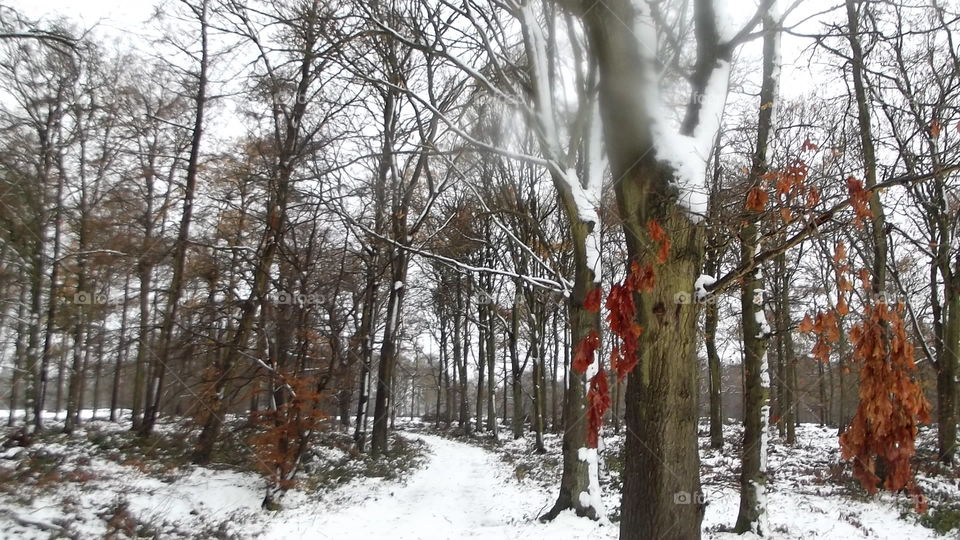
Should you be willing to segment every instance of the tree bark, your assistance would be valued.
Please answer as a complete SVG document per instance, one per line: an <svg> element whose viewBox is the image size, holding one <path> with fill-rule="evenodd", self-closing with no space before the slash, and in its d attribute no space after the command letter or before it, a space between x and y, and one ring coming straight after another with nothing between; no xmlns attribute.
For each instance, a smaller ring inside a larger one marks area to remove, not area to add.
<svg viewBox="0 0 960 540"><path fill-rule="evenodd" d="M721 385L721 364L716 345L716 335L718 324L718 305L714 300L705 305L705 325L704 338L707 355L708 370L710 427L709 428L711 448L718 449L723 448L723 423Z"/></svg>
<svg viewBox="0 0 960 540"><path fill-rule="evenodd" d="M511 417L512 433L515 440L523 437L523 428L524 420L523 415L522 370L519 358L518 343L520 319L519 314L520 295L518 288L511 313L511 329L509 335L509 345L511 361L511 373L512 405L513 409Z"/></svg>
<svg viewBox="0 0 960 540"><path fill-rule="evenodd" d="M580 450L586 447L587 431L585 392L585 375L573 372L569 374L567 385L564 396L563 467L558 498L551 509L541 519L554 519L562 510L573 509L576 515L596 519L600 517L597 509L581 500L581 493L589 493L589 466L586 460L581 459ZM593 270L587 266L584 240L593 225L581 224L571 224L574 235L574 266L576 270L573 289L568 307L573 344L579 344L593 331L600 331L600 313L587 311L583 305L588 294L597 286Z"/></svg>

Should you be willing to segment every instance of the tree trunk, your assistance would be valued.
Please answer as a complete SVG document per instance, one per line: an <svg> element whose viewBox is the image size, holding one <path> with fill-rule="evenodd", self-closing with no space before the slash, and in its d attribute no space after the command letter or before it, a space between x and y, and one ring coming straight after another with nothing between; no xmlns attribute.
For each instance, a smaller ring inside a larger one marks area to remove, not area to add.
<svg viewBox="0 0 960 540"><path fill-rule="evenodd" d="M485 389L486 353L486 331L482 317L480 317L477 326L478 333L477 354L477 376L476 399L476 431L480 432L484 431L483 413L484 402L483 395ZM478 303L478 313L481 313L480 303Z"/></svg>
<svg viewBox="0 0 960 540"><path fill-rule="evenodd" d="M957 349L960 345L960 292L958 288L957 278L953 277L952 282L946 284L948 291L946 295L946 317L943 352L937 362L938 432L938 456L941 462L949 464L954 462L957 443Z"/></svg>
<svg viewBox="0 0 960 540"><path fill-rule="evenodd" d="M365 284L363 294L360 323L356 333L355 341L359 343L360 369L358 385L358 396L355 426L353 438L358 451L364 453L366 444L366 425L370 388L370 378L372 367L374 336L373 321L377 313L377 291L379 287L378 250L373 246L371 255L366 262Z"/></svg>
<svg viewBox="0 0 960 540"><path fill-rule="evenodd" d="M770 413L769 397L770 389L770 377L766 354L770 331L763 309L763 290L759 279L760 269L755 267L743 280L741 287L741 308L745 375L745 392L744 429L740 484L740 508L734 531L741 534L749 531L759 536L770 534L766 503L768 425ZM777 92L779 67L777 63L779 40L778 22L767 12L763 18L763 77L760 95L757 142L747 189L763 189L762 178L767 171L767 154L769 138L774 125L778 98ZM745 204L749 213L746 225L740 230L741 246L741 267L751 266L758 250L759 233L758 224L762 217L761 211L755 211ZM788 331L780 339L789 338Z"/></svg>
<svg viewBox="0 0 960 540"><path fill-rule="evenodd" d="M111 422L117 421L122 414L118 415L120 383L123 367L126 362L128 354L127 329L128 316L127 318L129 291L131 276L128 272L124 280L123 296L121 304L121 319L118 337L118 348L115 362L111 388L110 411L110 416L109 418Z"/></svg>
<svg viewBox="0 0 960 540"><path fill-rule="evenodd" d="M676 304L677 291L692 291L695 277L699 274L703 243L702 230L691 223L684 210L674 207L658 220L666 231L682 231L673 240L671 255L665 263L656 266L656 282L652 291L637 295L637 323L644 329L640 339L638 365L629 376L626 394L626 418L625 467L620 531L622 539L636 540L654 538L699 539L704 504L699 479L699 458L697 444L697 379L696 338L697 304ZM653 264L655 256L638 238L647 238L647 212L639 211L625 223L630 258ZM636 171L632 182L622 184L620 199L625 202L642 200L642 196L634 188L650 183L645 171Z"/></svg>
<svg viewBox="0 0 960 540"><path fill-rule="evenodd" d="M462 279L458 275L456 289L456 308L453 318L453 337L454 369L458 371L459 379L458 397L459 401L458 427L466 433L470 433L472 429L468 409L466 351L466 337L463 332L467 318L463 316L465 308Z"/></svg>
<svg viewBox="0 0 960 540"><path fill-rule="evenodd" d="M723 427L721 381L721 364L716 345L716 335L718 323L718 305L716 301L711 301L705 305L705 327L704 338L707 355L709 392L710 434L710 448L719 449L723 448Z"/></svg>
<svg viewBox="0 0 960 540"><path fill-rule="evenodd" d="M766 324L763 313L762 296L755 270L752 275L745 277L741 292L742 325L743 329L744 365L746 373L746 407L744 413L744 429L740 484L741 497L735 532L742 534L749 531L759 536L764 536L770 533L768 525L765 493L767 480L766 459L769 411L769 374L766 359L766 346L770 328L762 328ZM744 254L741 263L748 262L756 252L757 231L755 224L750 224L741 233Z"/></svg>
<svg viewBox="0 0 960 540"><path fill-rule="evenodd" d="M562 338L558 326L558 320L560 316L559 310L555 310L552 319L552 338L553 350L550 374L550 387L551 403L550 408L551 426L551 430L555 432L561 432L561 427L558 422L558 404L559 400L557 382L557 376L559 356L559 349Z"/></svg>
<svg viewBox="0 0 960 540"><path fill-rule="evenodd" d="M396 364L400 319L405 288L408 254L396 249L391 259L391 285L387 307L387 321L384 331L378 369L374 415L374 422L371 439L371 455L376 458L387 451L387 433L390 410L393 406L391 386ZM406 235L396 234L396 238L402 238Z"/></svg>
<svg viewBox="0 0 960 540"><path fill-rule="evenodd" d="M495 361L496 358L494 325L495 319L492 310L496 308L488 304L484 310L486 317L486 360L488 385L487 398L487 429L492 435L495 440L498 436L497 429L497 418L495 402L496 394ZM492 288L492 280L488 280L488 287Z"/></svg>
<svg viewBox="0 0 960 540"><path fill-rule="evenodd" d="M27 344L27 319L26 315L28 307L27 299L28 287L21 287L17 309L16 341L14 354L9 401L9 408L7 426L12 427L15 423L15 417L20 405L19 401L20 379L25 366L24 358ZM27 423L27 412L24 406L24 422Z"/></svg>
<svg viewBox="0 0 960 540"><path fill-rule="evenodd" d="M606 0L603 9L592 9L586 14L589 39L599 67L599 97L606 147L615 187L619 215L627 245L626 268L632 263L652 266L657 277L651 291L635 294L635 321L642 329L636 368L629 375L626 397L626 419L625 466L620 528L621 540L672 539L699 540L704 508L700 486L697 429L698 362L696 357L698 304L677 302L678 293L691 294L704 259L704 232L700 216L705 211L681 198L677 188L678 178L697 183L698 179L659 159L656 145L664 142L649 120L664 104L647 101L657 97L655 43L633 33L638 24L656 26L646 4L624 0ZM714 73L722 77L731 58L731 48L720 43L712 0L698 0L693 4L698 58L690 86L694 96L725 100L725 85L708 96L706 89ZM690 99L680 133L688 137L698 131L696 139L704 171L719 127L719 118L701 118L702 99ZM648 225L653 221L669 234L671 246L660 261ZM695 175L700 163L692 162Z"/></svg>
<svg viewBox="0 0 960 540"><path fill-rule="evenodd" d="M512 433L515 440L523 437L523 426L524 422L523 413L522 376L522 371L519 358L518 344L519 330L519 301L521 297L518 290L515 296L514 306L511 311L511 328L509 336L509 345L511 361L511 383L513 408L511 418Z"/></svg>
<svg viewBox="0 0 960 540"><path fill-rule="evenodd" d="M543 303L538 301L531 301L531 327L530 344L532 368L533 387L532 400L533 428L535 435L535 448L538 453L546 453L543 437L544 429L544 408L543 383L544 377L543 373L544 361L543 354L544 350L543 343L544 337L543 333L545 321L545 316Z"/></svg>
<svg viewBox="0 0 960 540"><path fill-rule="evenodd" d="M153 366L153 379L148 394L151 398L145 405L144 418L139 430L140 436L147 436L151 434L158 416L164 387L167 367L172 358L170 353L174 327L179 311L179 305L184 285L184 272L193 212L193 205L199 166L204 117L207 98L207 74L209 59L207 36L208 25L207 20L208 0L201 0L199 8L195 12L199 22L200 54L196 93L194 97L194 121L184 189L184 198L173 260L173 273L167 297L167 305L160 332L160 347Z"/></svg>
<svg viewBox="0 0 960 540"><path fill-rule="evenodd" d="M88 333L86 311L92 308L92 303L87 306L79 306L73 334L73 342L72 361L68 386L66 417L64 425L64 433L71 434L79 421L80 395L82 389L82 381L84 374L82 368L85 338ZM77 249L82 252L87 250L87 231L85 215L85 196L82 188L80 207L80 219ZM77 291L91 295L93 291L88 291L85 256L81 256L78 261L77 282Z"/></svg>
<svg viewBox="0 0 960 540"><path fill-rule="evenodd" d="M138 264L138 271L139 291L138 295L139 315L139 328L133 387L132 404L132 430L139 430L141 422L146 379L146 365L151 331L149 302L153 268L146 260L141 260ZM150 208L152 196L148 201L148 208ZM148 257L145 253L142 257ZM148 214L153 212L149 209Z"/></svg>
<svg viewBox="0 0 960 540"><path fill-rule="evenodd" d="M784 401L785 407L783 417L786 430L786 443L793 446L796 442L796 426L798 422L797 413L797 360L795 352L791 327L791 322L789 318L789 284L785 278L783 286L786 306L784 314L785 320L784 332L781 337L783 341L784 355L784 361L786 365L786 380L784 386Z"/></svg>
<svg viewBox="0 0 960 540"><path fill-rule="evenodd" d="M582 454L586 451L587 427L585 393L586 382L584 374L573 372L569 377L564 396L563 469L558 497L552 508L540 519L554 519L562 510L571 509L579 516L598 519L603 510L595 507L589 500L582 498L581 494L591 492L589 469L589 464ZM593 270L587 265L584 239L589 232L588 225L574 223L574 266L576 271L573 290L568 305L572 336L572 343L574 348L593 331L600 332L600 313L587 311L583 306L589 292L600 285L594 283L595 277Z"/></svg>

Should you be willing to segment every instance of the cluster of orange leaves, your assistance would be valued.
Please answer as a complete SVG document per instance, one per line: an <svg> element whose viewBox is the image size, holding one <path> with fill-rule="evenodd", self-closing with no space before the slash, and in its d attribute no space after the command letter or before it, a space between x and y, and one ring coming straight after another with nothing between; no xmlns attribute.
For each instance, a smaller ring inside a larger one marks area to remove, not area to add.
<svg viewBox="0 0 960 540"><path fill-rule="evenodd" d="M846 181L852 207L855 213L854 225L859 229L863 229L865 220L869 220L872 216L869 204L870 194L864 187L862 182L851 175Z"/></svg>
<svg viewBox="0 0 960 540"><path fill-rule="evenodd" d="M820 362L827 363L832 349L831 344L837 342L840 338L840 328L838 322L837 315L844 316L849 313L849 307L846 299L848 294L853 288L846 276L850 273L850 268L847 258L846 250L844 242L838 242L833 259L838 287L838 301L834 309L817 313L813 318L807 313L799 326L799 331L803 333L812 333L818 338L810 354Z"/></svg>
<svg viewBox="0 0 960 540"><path fill-rule="evenodd" d="M610 369L621 381L638 363L638 347L642 328L635 322L636 308L633 293L652 291L655 281L655 272L651 264L641 265L633 260L628 276L620 283L613 284L606 298L605 306L608 311L607 322L612 333L616 336L618 343L611 348ZM603 417L611 404L607 374L601 363L595 375L591 378L586 398L588 419L587 446L596 449ZM587 372L600 345L600 335L594 328L576 345L571 366L574 371L582 374ZM671 240L659 224L652 220L647 224L651 239L658 245L658 263L666 262ZM583 307L588 312L599 313L602 290L595 283L584 299Z"/></svg>
<svg viewBox="0 0 960 540"><path fill-rule="evenodd" d="M670 239L665 230L661 227L657 221L653 220L648 220L648 231L652 241L659 246L658 251L658 256L657 260L659 265L666 262L671 244Z"/></svg>
<svg viewBox="0 0 960 540"><path fill-rule="evenodd" d="M893 309L885 302L871 302L865 306L862 320L852 328L849 334L853 349L853 362L859 367L860 379L858 409L849 427L840 437L842 457L848 460L853 459L853 472L867 491L872 494L881 487L891 491L906 490L915 495L917 511L925 511L925 503L913 479L910 461L915 452L915 442L918 422L929 422L929 406L919 385L909 374L915 370L914 349L907 335L901 315L904 308L901 302ZM829 362L830 344L840 339L840 330L836 316L849 313L846 295L854 289L846 277L851 271L843 242L837 245L833 260L837 276L839 299L834 309L811 318L808 313L798 327L801 332L815 334L818 338L811 354L821 362ZM859 276L863 290L869 294L872 290L870 271L861 268ZM876 469L883 462L883 471Z"/></svg>
<svg viewBox="0 0 960 540"><path fill-rule="evenodd" d="M854 346L853 357L860 370L859 405L851 424L840 438L843 459L853 459L853 473L869 493L874 493L881 487L890 491L906 490L915 496L916 507L919 512L925 511L926 505L914 481L910 461L915 452L915 442L919 422L929 422L929 406L918 383L910 375L915 370L914 347L907 336L901 314L904 308L901 302L894 310L884 302L866 306L863 320L850 331L850 338ZM883 463L882 470L878 472L878 463Z"/></svg>
<svg viewBox="0 0 960 540"><path fill-rule="evenodd" d="M591 378L586 398L588 419L587 442L588 447L596 448L598 444L599 432L604 414L611 403L606 373L599 365L596 374ZM600 344L600 335L596 329L592 329L576 346L572 363L572 369L579 373L584 374L593 362L595 353ZM593 284L592 288L586 295L583 306L586 311L593 313L598 313L600 309L600 299L603 291L598 284Z"/></svg>
<svg viewBox="0 0 960 540"><path fill-rule="evenodd" d="M775 190L776 200L779 204L781 218L786 223L790 223L793 219L792 205L796 207L796 201L805 200L805 208L812 208L820 202L820 193L817 188L806 183L809 172L808 167L803 159L797 158L786 167L781 170L771 171L760 176L761 184L753 186L748 192L745 203L745 208L752 212L765 212L771 198L765 185L772 184ZM801 148L801 152L816 151L818 147L807 138Z"/></svg>
<svg viewBox="0 0 960 540"><path fill-rule="evenodd" d="M652 290L655 280L655 273L651 264L647 264L642 266L634 260L631 264L631 271L621 284L613 285L607 298L606 305L608 311L607 322L611 331L618 339L618 343L612 347L610 363L617 376L621 380L632 371L638 361L637 353L640 336L643 330L635 321L636 308L633 296L634 292L647 292Z"/></svg>
<svg viewBox="0 0 960 540"><path fill-rule="evenodd" d="M929 129L929 133L930 137L934 139L938 139L944 127L939 121L935 119L931 123ZM955 130L960 133L960 123L955 124Z"/></svg>
<svg viewBox="0 0 960 540"><path fill-rule="evenodd" d="M305 377L282 374L278 376L287 389L289 399L274 410L268 410L253 413L251 421L261 429L249 439L260 469L274 484L283 489L288 489L294 485L293 474L301 455L309 443L310 436L322 426L322 422L326 417L321 410L321 395L316 390L316 381L311 377Z"/></svg>
<svg viewBox="0 0 960 540"><path fill-rule="evenodd" d="M817 336L817 340L811 352L814 358L823 363L827 363L832 349L830 344L839 340L840 332L835 312L831 311L817 313L813 320L808 313L799 326L799 330L804 333L812 333Z"/></svg>

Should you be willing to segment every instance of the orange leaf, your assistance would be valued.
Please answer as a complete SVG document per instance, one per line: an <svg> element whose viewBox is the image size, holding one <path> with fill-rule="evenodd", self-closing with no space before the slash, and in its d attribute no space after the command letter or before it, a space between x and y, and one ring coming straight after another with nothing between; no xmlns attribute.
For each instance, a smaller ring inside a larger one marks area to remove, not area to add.
<svg viewBox="0 0 960 540"><path fill-rule="evenodd" d="M776 185L778 195L785 195L789 193L794 184L792 177L785 175L778 175L778 179Z"/></svg>
<svg viewBox="0 0 960 540"><path fill-rule="evenodd" d="M841 241L837 244L833 260L835 263L839 263L844 260L847 256L846 250L844 242Z"/></svg>
<svg viewBox="0 0 960 540"><path fill-rule="evenodd" d="M872 280L871 275L869 270L863 267L858 273L859 278L861 281L862 288L866 291L871 290L872 286Z"/></svg>
<svg viewBox="0 0 960 540"><path fill-rule="evenodd" d="M801 149L803 151L815 151L819 148L818 147L817 145L811 142L809 138L807 138L804 142Z"/></svg>
<svg viewBox="0 0 960 540"><path fill-rule="evenodd" d="M842 316L848 315L849 311L849 307L845 298L841 296L838 303L836 308L838 313Z"/></svg>
<svg viewBox="0 0 960 540"><path fill-rule="evenodd" d="M600 304L602 292L602 288L598 286L594 286L586 296L583 305L584 309L592 313L597 313L600 309Z"/></svg>
<svg viewBox="0 0 960 540"><path fill-rule="evenodd" d="M626 281L626 285L629 290L636 292L648 292L653 289L655 282L655 272L652 265L648 263L641 267L636 261L631 263L631 273Z"/></svg>
<svg viewBox="0 0 960 540"><path fill-rule="evenodd" d="M671 244L669 237L662 227L654 220L650 220L648 223L648 228L651 239L656 243L659 243L658 258L658 264L664 263L668 258L669 249Z"/></svg>
<svg viewBox="0 0 960 540"><path fill-rule="evenodd" d="M585 373L587 369L592 363L594 359L594 353L600 344L600 340L599 335L596 330L591 330L589 334L582 339L575 349L574 356L572 363L572 369L580 373Z"/></svg>
<svg viewBox="0 0 960 540"><path fill-rule="evenodd" d="M806 314L803 319L798 328L801 333L809 333L814 330L813 322L809 314Z"/></svg>
<svg viewBox="0 0 960 540"><path fill-rule="evenodd" d="M658 257L657 262L660 264L666 262L669 256L669 251L671 243L669 239L665 239L660 245L658 252Z"/></svg>
<svg viewBox="0 0 960 540"><path fill-rule="evenodd" d="M863 187L862 182L851 176L847 180L847 185L850 197L851 205L854 209L856 217L856 223L858 227L862 228L864 219L868 219L873 216L869 207L869 193Z"/></svg>
<svg viewBox="0 0 960 540"><path fill-rule="evenodd" d="M667 238L666 232L664 230L655 220L649 220L647 225L648 229L651 239L655 242L660 242Z"/></svg>
<svg viewBox="0 0 960 540"><path fill-rule="evenodd" d="M606 372L602 369L591 379L589 389L587 393L588 417L587 446L594 449L598 446L599 432L602 426L603 416L610 406L611 402Z"/></svg>
<svg viewBox="0 0 960 540"><path fill-rule="evenodd" d="M853 286L845 277L841 275L838 279L838 292L849 292L853 290Z"/></svg>
<svg viewBox="0 0 960 540"><path fill-rule="evenodd" d="M753 212L762 212L766 207L769 197L765 190L755 185L748 193L746 201L746 209Z"/></svg>
<svg viewBox="0 0 960 540"><path fill-rule="evenodd" d="M629 331L622 336L623 340L623 349L617 367L617 376L619 380L623 380L635 367L639 360L637 353L637 342L643 330L640 326L633 324Z"/></svg>

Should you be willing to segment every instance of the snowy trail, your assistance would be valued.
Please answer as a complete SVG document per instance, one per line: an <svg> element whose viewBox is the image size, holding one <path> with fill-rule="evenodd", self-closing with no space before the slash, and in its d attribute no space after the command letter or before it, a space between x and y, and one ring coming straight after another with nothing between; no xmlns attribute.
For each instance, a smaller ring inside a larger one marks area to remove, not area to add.
<svg viewBox="0 0 960 540"><path fill-rule="evenodd" d="M402 485L386 485L368 500L343 508L326 508L295 522L287 521L263 532L266 538L440 539L445 538L543 538L545 533L551 537L586 538L592 530L596 539L596 524L567 528L556 522L546 525L534 521L538 513L549 501L543 492L522 486L506 477L504 464L495 456L484 449L430 435L409 435L428 443L431 455L428 464Z"/></svg>

